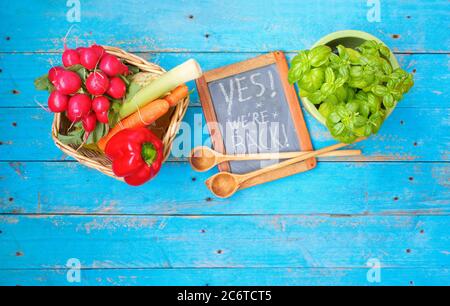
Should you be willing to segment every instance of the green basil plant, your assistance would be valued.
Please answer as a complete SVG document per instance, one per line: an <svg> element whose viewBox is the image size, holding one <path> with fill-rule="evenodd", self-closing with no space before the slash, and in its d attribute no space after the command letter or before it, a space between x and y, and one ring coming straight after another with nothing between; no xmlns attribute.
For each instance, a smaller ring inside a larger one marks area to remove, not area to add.
<svg viewBox="0 0 450 306"><path fill-rule="evenodd" d="M310 50L300 51L292 60L288 77L291 84L298 83L300 96L308 98L325 118L327 127L335 139L345 143L351 143L360 137L366 137L377 133L385 119L387 114L414 85L413 75L399 68L394 70L389 60L391 53L387 47L375 41L366 41L355 50L339 45L334 52L330 47L322 45Z"/></svg>

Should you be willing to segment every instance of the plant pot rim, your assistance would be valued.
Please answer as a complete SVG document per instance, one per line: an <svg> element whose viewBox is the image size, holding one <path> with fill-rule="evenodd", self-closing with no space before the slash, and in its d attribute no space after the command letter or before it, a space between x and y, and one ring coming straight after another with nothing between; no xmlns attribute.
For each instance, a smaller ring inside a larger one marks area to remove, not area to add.
<svg viewBox="0 0 450 306"><path fill-rule="evenodd" d="M328 34L317 41L311 48L311 49L320 45L325 45L332 41L339 39L346 38L355 38L367 40L374 40L388 47L391 52L391 56L389 60L394 69L396 69L400 67L399 63L391 49L381 40L373 35L366 32L355 30L343 30ZM309 113L317 120L324 125L326 125L326 119L320 113L316 107L309 99L305 97L301 97L304 106ZM387 113L386 118L390 115L395 108L396 105Z"/></svg>

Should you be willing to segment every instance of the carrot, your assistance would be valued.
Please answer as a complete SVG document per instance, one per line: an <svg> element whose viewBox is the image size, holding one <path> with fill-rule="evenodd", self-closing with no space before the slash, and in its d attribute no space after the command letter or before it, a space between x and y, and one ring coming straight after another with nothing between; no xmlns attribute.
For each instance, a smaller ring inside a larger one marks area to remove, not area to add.
<svg viewBox="0 0 450 306"><path fill-rule="evenodd" d="M164 99L168 101L170 106L174 106L180 101L188 95L188 91L189 91L188 87L184 84L175 88L168 96L164 97Z"/></svg>
<svg viewBox="0 0 450 306"><path fill-rule="evenodd" d="M97 144L100 149L104 151L109 140L120 131L127 128L144 127L150 125L165 114L166 114L170 107L175 105L182 99L188 95L188 87L185 85L180 85L167 96L162 99L159 99L149 103L136 112L117 123L109 132L107 135L100 139Z"/></svg>
<svg viewBox="0 0 450 306"><path fill-rule="evenodd" d="M105 150L107 144L111 138L123 129L139 127L143 127L149 125L164 115L169 109L169 103L164 99L158 99L148 104L131 115L117 123L109 132L107 135L100 139L97 144L99 148L103 151Z"/></svg>

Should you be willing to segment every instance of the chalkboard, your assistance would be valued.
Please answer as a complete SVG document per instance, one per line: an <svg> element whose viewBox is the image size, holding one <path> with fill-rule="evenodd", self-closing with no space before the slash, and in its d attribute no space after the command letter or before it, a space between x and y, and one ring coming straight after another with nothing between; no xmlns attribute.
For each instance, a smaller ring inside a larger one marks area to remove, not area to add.
<svg viewBox="0 0 450 306"><path fill-rule="evenodd" d="M302 115L295 89L287 83L287 64L283 52L274 52L247 61L216 69L205 73L203 77L197 81L197 85L202 105L212 136L214 150L228 154L236 154L303 151L312 150L311 140ZM280 161L240 161L222 164L218 167L222 171L229 171L233 173L247 173ZM305 163L309 169L315 166L315 160L311 159ZM303 164L302 171L307 170Z"/></svg>

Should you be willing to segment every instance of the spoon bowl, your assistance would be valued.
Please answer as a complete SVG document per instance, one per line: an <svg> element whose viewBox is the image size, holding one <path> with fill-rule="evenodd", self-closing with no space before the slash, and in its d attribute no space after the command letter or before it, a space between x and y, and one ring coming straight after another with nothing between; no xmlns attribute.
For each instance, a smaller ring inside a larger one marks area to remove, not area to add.
<svg viewBox="0 0 450 306"><path fill-rule="evenodd" d="M214 167L217 163L217 157L216 152L209 148L210 147L201 146L203 147L198 147L193 149L189 158L189 161L193 169L197 171L202 172L209 170Z"/></svg>
<svg viewBox="0 0 450 306"><path fill-rule="evenodd" d="M238 175L234 175L230 173L226 172L222 172L213 176L205 182L206 184L213 194L220 198L227 198L233 195L239 188L240 182L238 178Z"/></svg>

